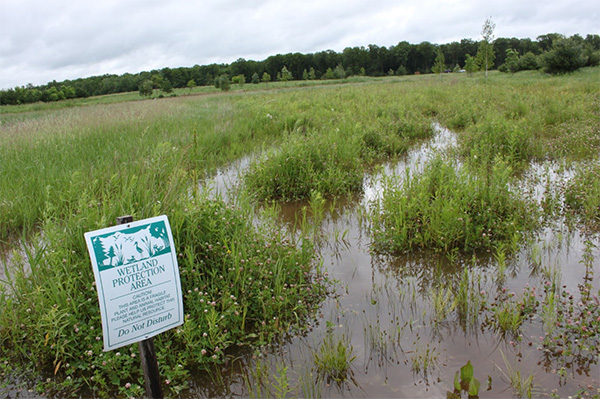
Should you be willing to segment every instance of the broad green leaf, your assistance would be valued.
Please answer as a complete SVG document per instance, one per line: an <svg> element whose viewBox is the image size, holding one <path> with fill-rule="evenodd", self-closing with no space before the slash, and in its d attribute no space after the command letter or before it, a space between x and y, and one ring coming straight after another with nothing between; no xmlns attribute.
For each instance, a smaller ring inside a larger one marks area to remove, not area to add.
<svg viewBox="0 0 600 399"><path fill-rule="evenodd" d="M470 380L468 392L469 396L478 396L479 388L480 390L480 381L475 378L473 378Z"/></svg>
<svg viewBox="0 0 600 399"><path fill-rule="evenodd" d="M473 376L473 367L470 361L469 360L465 366L461 367L460 372L461 381L466 382L472 378Z"/></svg>
<svg viewBox="0 0 600 399"><path fill-rule="evenodd" d="M462 390L461 389L461 384L459 378L459 374L458 370L455 374L454 383L454 388L458 391Z"/></svg>

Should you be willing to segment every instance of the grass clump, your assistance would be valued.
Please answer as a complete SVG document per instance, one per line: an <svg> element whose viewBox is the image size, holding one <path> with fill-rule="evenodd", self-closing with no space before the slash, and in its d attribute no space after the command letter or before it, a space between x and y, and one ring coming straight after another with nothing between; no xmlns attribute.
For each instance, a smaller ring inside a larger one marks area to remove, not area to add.
<svg viewBox="0 0 600 399"><path fill-rule="evenodd" d="M511 168L500 159L496 159L489 172L473 173L466 166L461 169L438 156L429 163L422 174L417 176L408 176L400 183L393 179L387 182L382 199L371 214L374 232L374 246L377 251L392 253L404 252L416 249L432 249L443 252L449 252L456 248L463 252L492 248L498 243L512 240L533 226L535 220L528 204L513 193L510 188L510 180Z"/></svg>
<svg viewBox="0 0 600 399"><path fill-rule="evenodd" d="M350 194L362 190L363 169L359 161L357 146L338 135L316 137L293 137L278 150L272 150L267 156L254 162L250 167L245 177L247 188L260 200L290 201L309 198L312 192L319 192L326 197L336 197Z"/></svg>
<svg viewBox="0 0 600 399"><path fill-rule="evenodd" d="M191 369L207 369L213 365L225 362L229 348L242 345L261 345L270 343L274 338L302 328L324 295L327 283L314 269L314 251L308 242L298 246L284 238L275 227L256 228L252 223L251 210L232 207L219 200L199 199L168 202L170 221L177 246L186 317L183 325L155 337L158 359L167 394L176 394L187 387ZM117 393L128 396L139 396L143 382L136 345L104 353L101 338L101 323L96 291L82 232L92 230L105 221L101 208L82 203L67 225L54 220L44 221L44 246L31 248L9 275L7 283L0 286L0 359L17 369L30 371L29 380L38 380L36 390L50 394L66 394L84 390L91 396L112 396ZM120 205L113 202L111 208Z"/></svg>
<svg viewBox="0 0 600 399"><path fill-rule="evenodd" d="M355 358L352 353L353 349L350 345L348 337L335 337L332 333L328 333L319 348L314 352L313 356L317 372L322 375L325 381L329 383L333 382L342 383L351 377L351 365Z"/></svg>

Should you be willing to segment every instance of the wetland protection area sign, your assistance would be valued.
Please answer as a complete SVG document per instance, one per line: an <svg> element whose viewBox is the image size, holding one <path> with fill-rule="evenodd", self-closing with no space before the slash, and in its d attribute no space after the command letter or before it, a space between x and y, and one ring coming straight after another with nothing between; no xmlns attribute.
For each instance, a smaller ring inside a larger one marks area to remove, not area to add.
<svg viewBox="0 0 600 399"><path fill-rule="evenodd" d="M91 260L97 288L101 313L103 333L104 351L108 351L150 338L172 328L183 324L183 307L180 278L172 234L167 217L163 215L157 217L114 226L84 234Z"/></svg>

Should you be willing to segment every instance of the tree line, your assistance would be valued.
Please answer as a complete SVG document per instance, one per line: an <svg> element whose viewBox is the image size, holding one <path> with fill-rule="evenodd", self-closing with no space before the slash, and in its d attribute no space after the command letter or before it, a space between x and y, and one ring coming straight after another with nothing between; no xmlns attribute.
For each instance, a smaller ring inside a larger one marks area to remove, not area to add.
<svg viewBox="0 0 600 399"><path fill-rule="evenodd" d="M41 101L46 102L126 92L139 91L141 95L152 95L154 88L168 94L175 88L214 85L225 90L229 88L229 83L258 83L262 81L283 80L337 79L355 75L376 76L418 74L464 70L472 72L487 65L486 70L498 67L501 71L512 72L525 69L538 69L549 64L548 55L561 49L569 53L563 57L573 57L569 51L575 51L579 66L600 64L600 35L572 36L568 38L558 33L539 35L535 41L528 38L497 38L491 44L486 40L476 41L469 39L438 45L425 41L418 44L413 44L403 41L389 47L373 45L345 48L341 53L330 50L307 54L295 53L273 55L262 61L239 59L229 64L195 65L191 67L166 68L133 74L127 73L120 75L109 74L59 82L53 81L41 86L28 85L0 91L0 105L9 105L31 103ZM557 69L547 68L547 72L554 73ZM563 71L559 65L558 72ZM559 58L558 63L565 61Z"/></svg>

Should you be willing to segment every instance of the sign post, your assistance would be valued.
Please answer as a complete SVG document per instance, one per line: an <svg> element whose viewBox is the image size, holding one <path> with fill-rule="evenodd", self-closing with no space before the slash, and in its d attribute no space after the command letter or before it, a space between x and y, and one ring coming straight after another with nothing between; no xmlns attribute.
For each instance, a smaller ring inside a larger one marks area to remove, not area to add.
<svg viewBox="0 0 600 399"><path fill-rule="evenodd" d="M167 217L162 216L134 222L132 216L117 217L118 225L84 234L92 263L99 299L103 330L104 352L137 342L145 378L146 391L149 398L163 398L158 367L152 336L183 324L184 318L180 279L173 239Z"/></svg>

